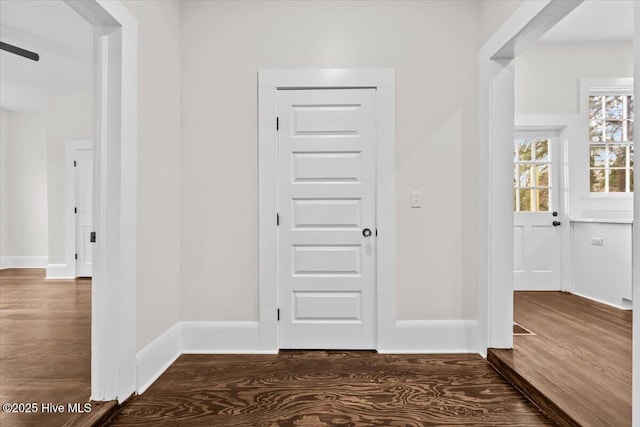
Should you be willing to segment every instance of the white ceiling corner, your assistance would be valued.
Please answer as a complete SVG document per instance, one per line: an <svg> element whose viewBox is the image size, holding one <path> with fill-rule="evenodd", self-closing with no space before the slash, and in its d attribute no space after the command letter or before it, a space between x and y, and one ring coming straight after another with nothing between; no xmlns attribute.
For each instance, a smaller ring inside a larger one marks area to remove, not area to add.
<svg viewBox="0 0 640 427"><path fill-rule="evenodd" d="M17 111L39 110L45 108L47 95L68 92L88 92L92 91L93 71L93 31L92 26L61 0L0 0L0 40L40 54L40 62L35 62L4 51L0 51L0 108Z"/></svg>
<svg viewBox="0 0 640 427"><path fill-rule="evenodd" d="M555 26L539 39L539 42L551 43L556 42L631 42L633 38L633 14L634 0L586 0Z"/></svg>

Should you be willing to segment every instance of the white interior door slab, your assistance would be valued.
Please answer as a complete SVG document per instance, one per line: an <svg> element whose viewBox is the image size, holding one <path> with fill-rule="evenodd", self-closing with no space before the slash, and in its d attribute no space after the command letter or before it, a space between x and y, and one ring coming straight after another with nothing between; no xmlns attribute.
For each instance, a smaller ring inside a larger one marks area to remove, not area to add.
<svg viewBox="0 0 640 427"><path fill-rule="evenodd" d="M278 239L278 261L279 347L285 349L375 349L375 272L376 250L375 185L375 89L279 90L278 95L279 146L278 199L279 218Z"/></svg>
<svg viewBox="0 0 640 427"><path fill-rule="evenodd" d="M92 199L93 189L93 149L75 149L75 178L76 187L75 191L76 201L76 277L92 277L92 249L91 234L93 231Z"/></svg>
<svg viewBox="0 0 640 427"><path fill-rule="evenodd" d="M540 136L517 133L515 138L514 175L514 290L561 290L560 275L560 225L559 205L558 166L559 150L557 137Z"/></svg>

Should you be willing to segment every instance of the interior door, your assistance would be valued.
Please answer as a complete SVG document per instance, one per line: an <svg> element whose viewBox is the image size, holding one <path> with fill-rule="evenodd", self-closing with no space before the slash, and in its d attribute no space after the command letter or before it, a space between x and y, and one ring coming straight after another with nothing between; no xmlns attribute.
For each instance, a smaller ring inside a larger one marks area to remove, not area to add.
<svg viewBox="0 0 640 427"><path fill-rule="evenodd" d="M280 348L317 349L375 349L375 271L376 245L375 192L375 89L349 89L319 90L280 90L278 94L278 143L279 147L278 200L279 217L278 240L278 266L279 342Z"/></svg>
<svg viewBox="0 0 640 427"><path fill-rule="evenodd" d="M560 277L560 226L567 226L561 222L559 209L560 202L558 159L560 151L557 136L526 133L516 133L514 149L514 290L561 290Z"/></svg>
<svg viewBox="0 0 640 427"><path fill-rule="evenodd" d="M76 215L76 276L81 277L92 277L92 249L91 234L93 230L92 207L93 155L93 150L89 149L75 149Z"/></svg>

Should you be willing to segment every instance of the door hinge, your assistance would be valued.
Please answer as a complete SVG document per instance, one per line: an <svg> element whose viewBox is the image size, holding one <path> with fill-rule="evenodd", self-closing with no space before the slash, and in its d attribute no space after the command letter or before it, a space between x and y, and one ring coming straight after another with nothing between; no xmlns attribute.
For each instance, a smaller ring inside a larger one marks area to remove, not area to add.
<svg viewBox="0 0 640 427"><path fill-rule="evenodd" d="M279 322L280 318L280 309L277 309L277 319Z"/></svg>
<svg viewBox="0 0 640 427"><path fill-rule="evenodd" d="M278 227L280 223L279 214L278 212L276 215L276 221Z"/></svg>
<svg viewBox="0 0 640 427"><path fill-rule="evenodd" d="M97 232L93 231L91 232L90 233L90 243L95 243L96 241L96 233Z"/></svg>
<svg viewBox="0 0 640 427"><path fill-rule="evenodd" d="M279 128L279 117L276 117L276 129L278 132Z"/></svg>
<svg viewBox="0 0 640 427"><path fill-rule="evenodd" d="M378 236L378 231L379 230L375 229L375 235Z"/></svg>
<svg viewBox="0 0 640 427"><path fill-rule="evenodd" d="M74 207L74 213L78 214L77 213L77 207Z"/></svg>
<svg viewBox="0 0 640 427"><path fill-rule="evenodd" d="M76 261L78 259L78 255L76 252L75 257Z"/></svg>
<svg viewBox="0 0 640 427"><path fill-rule="evenodd" d="M75 168L77 165L76 161L75 162L75 159L73 163Z"/></svg>

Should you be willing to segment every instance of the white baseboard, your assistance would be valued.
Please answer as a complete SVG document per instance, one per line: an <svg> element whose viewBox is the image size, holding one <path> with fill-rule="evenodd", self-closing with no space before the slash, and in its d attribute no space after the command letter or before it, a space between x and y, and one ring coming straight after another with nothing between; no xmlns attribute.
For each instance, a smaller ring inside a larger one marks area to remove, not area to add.
<svg viewBox="0 0 640 427"><path fill-rule="evenodd" d="M182 354L278 354L277 350L260 349L260 324L256 321L182 321L177 323L136 354L137 374L137 393L141 394ZM432 321L397 321L392 343L377 351L380 353L424 353L478 353L477 320L434 320Z"/></svg>
<svg viewBox="0 0 640 427"><path fill-rule="evenodd" d="M400 354L411 353L433 354L440 353L478 353L477 326L477 320L408 320L406 321L397 321L392 343L388 343L382 348L378 349L378 353L396 353Z"/></svg>
<svg viewBox="0 0 640 427"><path fill-rule="evenodd" d="M68 268L67 264L46 264L46 279L75 279L75 277L69 275Z"/></svg>
<svg viewBox="0 0 640 427"><path fill-rule="evenodd" d="M137 376L136 385L137 393L141 394L151 386L181 354L276 354L278 351L261 350L259 346L259 323L254 321L183 321L177 323L136 354Z"/></svg>
<svg viewBox="0 0 640 427"><path fill-rule="evenodd" d="M182 321L181 326L183 349L183 354L276 354L278 350L264 350L260 348L260 326L258 321Z"/></svg>
<svg viewBox="0 0 640 427"><path fill-rule="evenodd" d="M2 256L0 259L0 269L19 268L45 268L47 264L48 260L48 256Z"/></svg>
<svg viewBox="0 0 640 427"><path fill-rule="evenodd" d="M141 394L156 381L159 376L166 371L169 367L181 354L181 340L180 323L176 323L164 333L136 354L136 363L137 367L136 374L136 383L137 393Z"/></svg>
<svg viewBox="0 0 640 427"><path fill-rule="evenodd" d="M632 304L631 306L627 303L625 303L625 299L627 302L632 301L625 298L620 298L621 304L615 304L615 303L595 298L591 296L576 292L568 292L574 295L584 298L606 305L610 306L617 309L624 310L632 310Z"/></svg>

